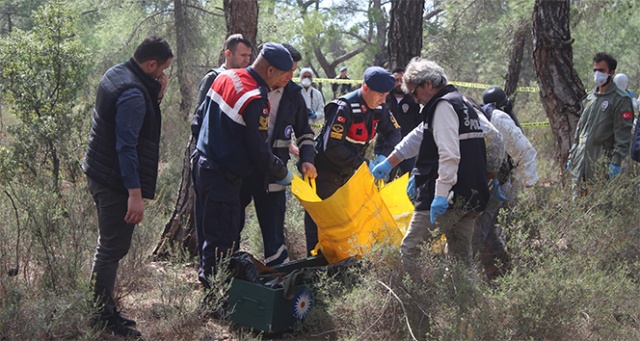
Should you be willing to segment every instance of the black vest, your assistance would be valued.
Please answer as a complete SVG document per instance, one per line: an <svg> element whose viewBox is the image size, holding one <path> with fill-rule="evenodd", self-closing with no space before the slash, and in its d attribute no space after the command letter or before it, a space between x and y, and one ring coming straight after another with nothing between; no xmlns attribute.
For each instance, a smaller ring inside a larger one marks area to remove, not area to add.
<svg viewBox="0 0 640 341"><path fill-rule="evenodd" d="M438 176L439 159L438 148L434 139L431 125L437 104L442 100L449 102L453 107L459 119L460 161L457 173L457 182L452 188L454 195L453 200L454 204L449 207L454 209L480 211L484 209L489 197L489 192L486 175L486 149L482 129L476 112L457 90L453 85L447 85L436 94L425 106L423 110L425 129L414 171L416 175L416 185L419 190L416 210L429 210L435 194L435 183Z"/></svg>
<svg viewBox="0 0 640 341"><path fill-rule="evenodd" d="M155 197L159 157L159 147L161 127L161 113L158 103L157 96L161 88L160 84L146 75L134 61L130 59L111 68L104 74L98 86L96 103L93 116L86 154L82 167L83 171L94 180L115 190L125 193L128 191L123 185L116 146L115 118L117 98L127 89L136 88L142 92L145 98L146 110L142 127L139 133L137 149L138 159L138 170L142 196L151 199Z"/></svg>

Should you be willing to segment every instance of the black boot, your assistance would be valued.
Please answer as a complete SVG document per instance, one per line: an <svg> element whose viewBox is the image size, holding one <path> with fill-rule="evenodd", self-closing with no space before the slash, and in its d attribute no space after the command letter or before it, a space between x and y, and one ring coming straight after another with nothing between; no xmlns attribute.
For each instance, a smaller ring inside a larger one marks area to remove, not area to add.
<svg viewBox="0 0 640 341"><path fill-rule="evenodd" d="M115 316L118 322L124 326L131 327L136 326L136 321L134 320L123 317L120 312L116 310L115 312Z"/></svg>

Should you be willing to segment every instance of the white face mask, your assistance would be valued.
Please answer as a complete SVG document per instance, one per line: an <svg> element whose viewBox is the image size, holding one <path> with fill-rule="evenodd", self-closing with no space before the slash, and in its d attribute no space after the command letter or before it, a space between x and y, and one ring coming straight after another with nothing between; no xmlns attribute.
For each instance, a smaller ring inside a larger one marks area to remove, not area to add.
<svg viewBox="0 0 640 341"><path fill-rule="evenodd" d="M598 85L598 87L602 86L607 83L610 77L610 75L599 71L595 71L594 76L594 81L597 87Z"/></svg>
<svg viewBox="0 0 640 341"><path fill-rule="evenodd" d="M310 86L312 82L311 79L307 78L303 78L301 81L301 85L305 87L305 88Z"/></svg>

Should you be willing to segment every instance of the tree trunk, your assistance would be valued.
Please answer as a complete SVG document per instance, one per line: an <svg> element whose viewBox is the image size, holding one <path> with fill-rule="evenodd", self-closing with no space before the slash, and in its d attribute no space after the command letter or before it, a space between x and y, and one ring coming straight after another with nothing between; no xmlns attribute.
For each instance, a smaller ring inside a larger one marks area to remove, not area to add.
<svg viewBox="0 0 640 341"><path fill-rule="evenodd" d="M511 49L507 73L505 77L506 79L504 89L505 94L513 101L515 101L516 91L517 90L525 47L531 30L530 22L528 20L520 23L512 39L512 47Z"/></svg>
<svg viewBox="0 0 640 341"><path fill-rule="evenodd" d="M193 81L189 76L189 65L191 65L189 57L193 55L193 45L189 38L192 30L186 7L188 0L174 0L174 16L176 35L176 50L178 58L176 58L177 74L181 99L179 110L182 117L189 118L192 112L193 100Z"/></svg>
<svg viewBox="0 0 640 341"><path fill-rule="evenodd" d="M191 175L190 157L195 148L195 139L190 136L186 146L184 155L182 177L174 210L164 229L161 240L153 253L155 257L165 258L176 252L182 253L186 250L192 257L198 254L193 212L195 196ZM258 0L224 0L224 8L227 25L227 37L232 34L240 33L255 45L258 22ZM174 0L176 28L178 47L177 55L182 56L190 55L180 50L182 46L192 46L185 42L181 45L181 38L190 36L189 32L180 31L179 17L186 20L185 2L189 0ZM187 94L183 93L183 88L181 83L181 94L184 104L187 97L189 102L187 117L192 113L190 107L193 100L193 92L190 87ZM178 77L180 81L180 64L178 64ZM224 53L222 59L220 63L224 62ZM183 58L178 58L178 63ZM184 27L189 23L183 23Z"/></svg>
<svg viewBox="0 0 640 341"><path fill-rule="evenodd" d="M383 10L382 9L382 0L372 0L370 10L370 15L373 19L376 29L376 34L375 38L378 49L374 56L374 61L373 59L372 65L384 67L388 60L388 50L385 48L387 35L387 19Z"/></svg>
<svg viewBox="0 0 640 341"><path fill-rule="evenodd" d="M574 40L570 36L569 16L570 6L570 0L554 1L536 0L533 15L533 62L540 90L541 101L549 119L556 144L556 160L562 168L566 162L579 117L580 101L586 94L582 82L573 67L572 44Z"/></svg>
<svg viewBox="0 0 640 341"><path fill-rule="evenodd" d="M238 33L242 34L244 38L250 41L254 46L253 53L253 57L257 56L256 41L258 25L259 7L257 0L223 0L223 4L226 22L227 33L226 37ZM221 51L221 53L218 65L219 65L225 62L224 51Z"/></svg>
<svg viewBox="0 0 640 341"><path fill-rule="evenodd" d="M392 70L398 67L405 67L413 57L420 56L422 45L424 1L391 0L390 25L388 33L389 68Z"/></svg>

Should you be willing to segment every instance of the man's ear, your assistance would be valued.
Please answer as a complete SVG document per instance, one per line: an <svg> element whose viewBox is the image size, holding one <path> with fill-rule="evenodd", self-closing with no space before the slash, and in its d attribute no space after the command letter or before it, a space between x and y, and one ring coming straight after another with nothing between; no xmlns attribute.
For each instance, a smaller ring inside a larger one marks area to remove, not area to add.
<svg viewBox="0 0 640 341"><path fill-rule="evenodd" d="M153 59L151 59L144 63L145 64L146 72L151 72L155 70L158 66L158 61Z"/></svg>
<svg viewBox="0 0 640 341"><path fill-rule="evenodd" d="M269 78L273 76L276 71L276 68L274 66L270 65L269 65L266 70L267 78Z"/></svg>
<svg viewBox="0 0 640 341"><path fill-rule="evenodd" d="M231 57L232 53L233 52L229 49L225 50L225 58L228 59Z"/></svg>

